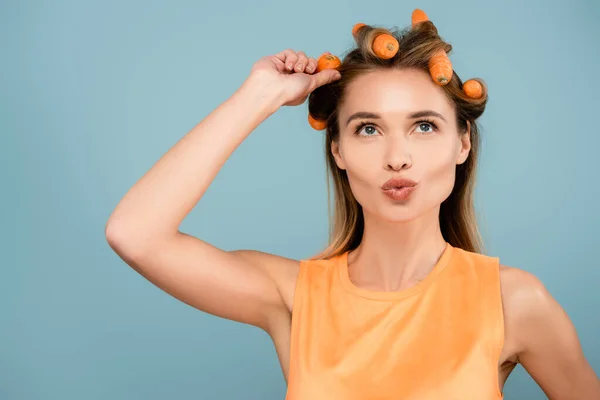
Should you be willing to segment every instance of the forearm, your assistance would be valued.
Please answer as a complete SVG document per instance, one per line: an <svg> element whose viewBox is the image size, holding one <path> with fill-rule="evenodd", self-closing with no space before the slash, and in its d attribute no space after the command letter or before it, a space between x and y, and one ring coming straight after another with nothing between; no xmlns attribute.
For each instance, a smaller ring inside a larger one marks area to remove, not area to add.
<svg viewBox="0 0 600 400"><path fill-rule="evenodd" d="M273 89L263 87L257 82L248 80L229 98L198 124L168 151L126 194L112 213L106 227L106 236L117 240L150 245L162 237L176 233L182 221L198 202L223 165L237 147L254 129L279 108L278 95Z"/></svg>

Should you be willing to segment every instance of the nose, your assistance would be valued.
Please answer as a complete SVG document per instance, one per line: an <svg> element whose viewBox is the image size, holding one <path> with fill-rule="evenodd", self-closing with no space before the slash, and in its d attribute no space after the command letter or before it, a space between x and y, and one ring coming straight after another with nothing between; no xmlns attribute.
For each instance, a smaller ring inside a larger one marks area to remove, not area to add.
<svg viewBox="0 0 600 400"><path fill-rule="evenodd" d="M386 157L385 162L387 170L398 171L412 167L412 160L409 145L407 141L400 137L395 137L389 136L390 139L387 145Z"/></svg>

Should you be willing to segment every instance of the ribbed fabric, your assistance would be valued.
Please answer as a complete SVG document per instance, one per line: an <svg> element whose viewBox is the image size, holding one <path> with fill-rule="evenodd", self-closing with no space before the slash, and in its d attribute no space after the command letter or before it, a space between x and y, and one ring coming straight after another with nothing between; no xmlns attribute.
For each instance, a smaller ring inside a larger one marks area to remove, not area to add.
<svg viewBox="0 0 600 400"><path fill-rule="evenodd" d="M408 289L394 292L372 291L356 287L348 276L347 252L328 260L302 260L296 284L292 314L290 367L286 400L491 400L503 399L498 384L498 362L504 339L504 326L499 276L499 258L468 252L448 244L432 271L420 282Z"/></svg>

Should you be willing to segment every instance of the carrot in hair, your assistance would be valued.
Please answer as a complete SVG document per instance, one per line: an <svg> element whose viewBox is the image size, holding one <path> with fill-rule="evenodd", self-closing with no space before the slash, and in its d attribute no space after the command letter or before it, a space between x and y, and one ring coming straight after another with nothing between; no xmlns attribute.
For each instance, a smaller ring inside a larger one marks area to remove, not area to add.
<svg viewBox="0 0 600 400"><path fill-rule="evenodd" d="M447 84L451 80L453 72L452 66L451 62L446 53L444 49L440 49L430 58L429 63L429 67L430 73L432 77L437 84L442 86Z"/></svg>
<svg viewBox="0 0 600 400"><path fill-rule="evenodd" d="M363 27L367 25L363 23L358 23L356 24L355 24L352 30L352 34L354 38L356 38L359 30Z"/></svg>
<svg viewBox="0 0 600 400"><path fill-rule="evenodd" d="M309 112L308 116L308 120L311 127L316 130L322 130L326 128L326 121L314 118Z"/></svg>
<svg viewBox="0 0 600 400"><path fill-rule="evenodd" d="M481 98L483 94L483 88L481 84L478 80L472 79L471 79L464 82L463 87L463 91L467 96L472 98L477 99Z"/></svg>
<svg viewBox="0 0 600 400"><path fill-rule="evenodd" d="M372 46L373 52L380 58L385 59L389 59L395 56L399 49L399 44L396 38L390 34L382 33L377 36L374 40Z"/></svg>
<svg viewBox="0 0 600 400"><path fill-rule="evenodd" d="M341 64L341 60L336 56L328 52L325 52L318 58L317 63L317 72L327 69L337 69Z"/></svg>
<svg viewBox="0 0 600 400"><path fill-rule="evenodd" d="M414 27L419 23L424 21L428 21L429 19L425 12L423 10L419 9L415 9L412 14L411 20L412 24L412 27Z"/></svg>

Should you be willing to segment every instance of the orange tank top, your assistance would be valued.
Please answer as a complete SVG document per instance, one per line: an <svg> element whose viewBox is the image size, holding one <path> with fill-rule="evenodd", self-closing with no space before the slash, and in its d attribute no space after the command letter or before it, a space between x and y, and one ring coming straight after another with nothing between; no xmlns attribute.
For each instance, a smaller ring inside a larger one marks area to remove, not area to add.
<svg viewBox="0 0 600 400"><path fill-rule="evenodd" d="M504 326L499 276L499 258L469 252L448 244L431 272L424 279L408 289L394 292L373 291L355 286L348 275L347 252L327 260L301 260L292 310L290 362L286 400L471 400L495 400L504 398L498 383L498 362L504 339Z"/></svg>

